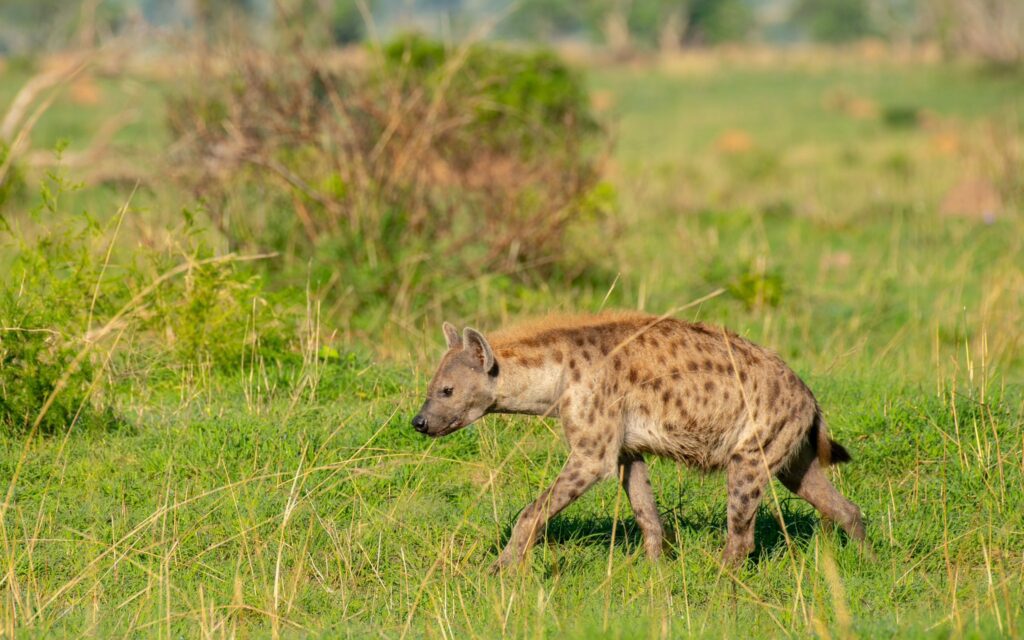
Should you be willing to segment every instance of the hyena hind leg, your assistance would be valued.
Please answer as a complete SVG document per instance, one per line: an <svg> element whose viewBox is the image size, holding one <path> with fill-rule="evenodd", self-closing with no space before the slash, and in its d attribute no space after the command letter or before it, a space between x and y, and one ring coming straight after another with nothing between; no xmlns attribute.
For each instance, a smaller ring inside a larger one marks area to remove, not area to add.
<svg viewBox="0 0 1024 640"><path fill-rule="evenodd" d="M865 529L860 509L837 490L829 480L817 456L812 444L808 442L788 467L778 473L778 478L788 489L814 506L824 517L837 523L844 529L849 537L867 548Z"/></svg>

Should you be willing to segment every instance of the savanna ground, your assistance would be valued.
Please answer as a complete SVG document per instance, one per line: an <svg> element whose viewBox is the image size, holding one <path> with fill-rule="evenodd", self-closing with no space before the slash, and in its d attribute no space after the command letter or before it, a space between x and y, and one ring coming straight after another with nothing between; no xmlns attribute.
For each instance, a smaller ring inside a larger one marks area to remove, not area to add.
<svg viewBox="0 0 1024 640"><path fill-rule="evenodd" d="M126 329L115 312L96 324L88 356L105 411L5 433L0 441L0 477L4 478L0 633L13 636L241 636L616 637L741 636L991 637L1020 635L1024 624L1024 202L1024 83L1019 75L919 62L805 59L770 65L711 58L690 65L589 68L586 80L615 140L603 187L615 194L612 214L575 225L568 240L594 267L570 278L514 279L505 274L441 282L421 307L362 306L345 282L361 275L343 261L300 265L286 278L259 272L176 272L187 305L144 299L145 314L204 314L203 328L233 356L178 348L204 339L174 336L175 357L158 356L151 335ZM440 318L485 329L549 310L595 311L607 307L637 308L722 324L780 352L815 390L836 438L852 452L855 462L831 471L838 488L863 508L877 559L868 560L776 482L757 518L757 551L740 571L729 574L717 562L725 539L725 478L651 460L655 495L672 544L662 561L648 562L623 494L612 481L601 484L552 521L525 570L494 577L487 573L519 510L554 479L567 453L556 420L494 416L442 440L425 440L408 425L443 347ZM207 260L228 250L200 220L191 193L114 181L39 199L30 189L3 213L17 233L4 238L5 265L45 229L89 211L96 231L91 276L113 288L108 271L145 284L184 260ZM160 78L102 75L84 90L63 92L34 127L33 148L50 149L63 137L81 149L113 111L128 103L139 111L115 141L134 150L137 164L167 143ZM31 75L12 66L0 75L0 104L6 104ZM163 261L132 266L132 252L157 246ZM36 292L4 277L5 296L24 300ZM211 254L190 253L184 238L195 235L212 244ZM101 288L87 278L77 285L86 307ZM299 320L268 328L264 307ZM269 282L254 295L246 286L256 276ZM218 297L224 288L238 292L231 307ZM262 335L292 336L278 345ZM19 320L8 316L5 340Z"/></svg>

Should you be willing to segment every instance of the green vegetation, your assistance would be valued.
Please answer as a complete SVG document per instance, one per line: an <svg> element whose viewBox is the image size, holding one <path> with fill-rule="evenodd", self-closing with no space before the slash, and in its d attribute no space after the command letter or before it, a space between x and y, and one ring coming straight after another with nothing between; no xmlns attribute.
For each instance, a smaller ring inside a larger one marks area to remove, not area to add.
<svg viewBox="0 0 1024 640"><path fill-rule="evenodd" d="M601 175L573 194L579 209L545 263L499 260L475 271L450 267L468 256L439 236L448 258L405 226L383 253L340 242L347 227L326 224L335 211L303 191L307 187L377 215L379 200L346 201L356 181L329 179L340 170L321 135L302 148L282 143L266 156L303 175L302 184L258 178L248 162L229 167L217 191L197 202L179 158L151 160L193 123L245 123L247 140L283 140L304 122L319 134L341 130L284 117L289 100L259 105L262 121L181 100L161 79L126 76L95 79L99 101L85 105L62 93L31 134L32 148L46 149L71 136L61 164L42 171L19 159L18 176L44 189L18 188L0 210L0 478L6 479L0 531L0 625L7 636L271 636L592 637L762 636L979 637L1020 635L1024 619L1024 216L1020 174L1024 87L1019 78L952 67L798 61L771 68L714 58L707 68L659 71L641 67L586 70L586 88L616 143ZM672 542L665 559L649 564L624 497L612 481L601 484L554 520L525 570L496 577L486 575L519 510L553 479L566 455L555 421L494 415L443 440L424 440L408 424L442 348L441 319L489 329L534 312L638 307L723 324L780 352L816 391L835 436L855 458L832 473L839 488L863 508L878 558L869 562L777 483L757 518L758 551L737 575L724 574L717 561L725 538L725 480L654 460L654 491ZM275 78L253 71L240 96L329 96L309 88L332 86L344 100L382 95L410 101L408 87L441 87L436 63L399 76L386 94L366 93L366 84L318 83L282 63ZM76 188L74 181L99 169L73 160L127 95L143 112L107 152L151 171L141 183L107 178ZM468 170L449 195L465 238L494 231L493 216ZM472 123L494 100L530 112L506 85L496 93L443 113ZM6 105L31 74L0 71L0 104ZM236 237L231 232L277 215L291 226ZM951 195L968 187L994 194L983 211ZM312 243L295 218L303 210L324 227ZM516 95L558 96L542 78ZM45 414L40 409L68 370L69 381ZM511 184L535 173L504 163ZM211 82L203 94L229 99L231 89ZM549 70L552 58L523 56Z"/></svg>

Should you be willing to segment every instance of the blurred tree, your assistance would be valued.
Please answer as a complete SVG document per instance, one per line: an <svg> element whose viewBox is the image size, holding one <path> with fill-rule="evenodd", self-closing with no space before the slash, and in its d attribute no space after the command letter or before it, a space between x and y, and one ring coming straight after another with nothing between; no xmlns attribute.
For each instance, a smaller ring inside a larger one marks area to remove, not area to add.
<svg viewBox="0 0 1024 640"><path fill-rule="evenodd" d="M752 8L743 0L691 0L688 4L688 14L687 19L688 25L686 40L696 43L718 44L728 42L743 40L750 34L755 22Z"/></svg>
<svg viewBox="0 0 1024 640"><path fill-rule="evenodd" d="M228 26L233 21L244 23L248 21L248 17L255 12L261 6L258 0L190 0L186 3L188 7L188 12L196 28L208 38L213 38Z"/></svg>
<svg viewBox="0 0 1024 640"><path fill-rule="evenodd" d="M501 25L502 34L531 39L546 40L577 36L586 36L602 41L617 53L629 53L633 48L642 47L670 50L687 45L715 44L743 39L748 36L754 24L754 14L747 0L580 0L574 3L554 3L549 0L522 0L517 9Z"/></svg>
<svg viewBox="0 0 1024 640"><path fill-rule="evenodd" d="M0 0L0 52L27 52L49 47L64 46L74 32L79 12L79 3L62 0Z"/></svg>
<svg viewBox="0 0 1024 640"><path fill-rule="evenodd" d="M333 0L333 7L330 14L330 32L332 42L339 45L348 45L360 42L365 38L367 25L363 14L356 0ZM366 0L365 5L366 9L372 13L373 4L372 0Z"/></svg>
<svg viewBox="0 0 1024 640"><path fill-rule="evenodd" d="M847 42L868 36L874 32L867 0L797 0L793 13L793 20L805 28L811 37L817 41L833 43Z"/></svg>
<svg viewBox="0 0 1024 640"><path fill-rule="evenodd" d="M584 1L578 4L555 2L548 0L522 0L514 9L498 26L499 33L508 36L533 40L548 41L584 34L589 27L585 18Z"/></svg>
<svg viewBox="0 0 1024 640"><path fill-rule="evenodd" d="M948 54L966 54L1000 66L1012 67L1024 65L1024 0L927 0L933 30Z"/></svg>

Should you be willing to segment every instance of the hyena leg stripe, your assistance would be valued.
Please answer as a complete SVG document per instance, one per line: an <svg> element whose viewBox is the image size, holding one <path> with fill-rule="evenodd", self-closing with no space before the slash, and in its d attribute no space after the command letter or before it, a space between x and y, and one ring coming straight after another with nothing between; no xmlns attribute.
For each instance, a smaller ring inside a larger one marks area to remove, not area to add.
<svg viewBox="0 0 1024 640"><path fill-rule="evenodd" d="M743 561L754 548L754 521L768 481L768 476L765 470L763 461L750 457L734 456L727 469L728 503L727 521L728 535L724 558L729 564L737 564Z"/></svg>
<svg viewBox="0 0 1024 640"><path fill-rule="evenodd" d="M623 487L627 494L635 519L643 535L646 554L653 559L659 557L662 551L663 529L654 498L647 468L642 456L638 454L624 454L620 459L620 475Z"/></svg>
<svg viewBox="0 0 1024 640"><path fill-rule="evenodd" d="M510 538L498 560L498 566L506 566L520 562L528 551L550 518L554 516L567 506L593 485L601 476L599 467L578 458L571 456L565 467L550 487L542 493L540 497L524 509L514 527Z"/></svg>

